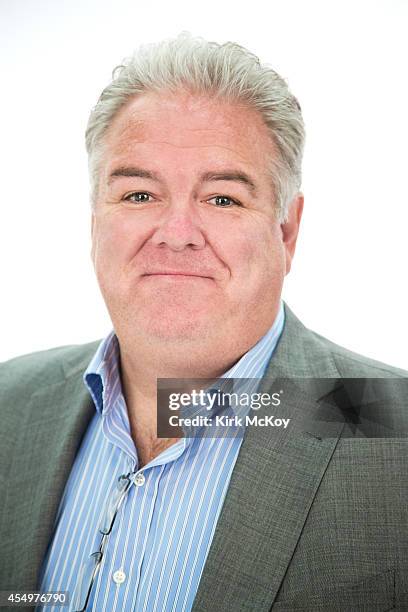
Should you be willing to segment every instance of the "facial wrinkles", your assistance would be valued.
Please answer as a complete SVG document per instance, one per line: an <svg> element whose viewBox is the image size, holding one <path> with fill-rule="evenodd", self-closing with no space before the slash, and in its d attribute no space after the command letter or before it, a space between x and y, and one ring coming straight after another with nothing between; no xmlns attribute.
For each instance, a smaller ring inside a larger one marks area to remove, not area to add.
<svg viewBox="0 0 408 612"><path fill-rule="evenodd" d="M166 108L163 112L159 97L151 95L152 105L150 112L139 108L134 109L130 116L126 117L126 107L119 114L112 123L106 135L106 140L109 141L111 135L116 132L116 139L122 143L145 142L151 139L155 140L160 133L160 138L159 142L168 143L178 146L200 146L207 144L217 145L221 137L238 141L246 139L252 140L254 130L259 134L259 128L263 126L262 118L257 116L256 112L252 113L255 125L252 121L250 127L245 120L238 124L230 118L230 105L222 112L222 103L208 105L206 100L203 109L200 104L190 103L185 104L185 121L182 132L172 129L173 118L180 116L180 108L177 104L173 109L168 98L166 98ZM192 145L179 143L185 138L188 142L193 134L197 136L198 142ZM201 143L207 137L212 138L210 143ZM195 127L197 121L203 122L203 127Z"/></svg>
<svg viewBox="0 0 408 612"><path fill-rule="evenodd" d="M195 251L191 249L178 252L174 252L167 248L163 249L158 248L151 244L151 242L147 242L139 252L135 260L138 272L142 276L146 274L159 273L163 271L170 271L188 274L193 274L214 279L218 281L224 281L230 276L230 272L228 268L211 250L206 248L202 250Z"/></svg>
<svg viewBox="0 0 408 612"><path fill-rule="evenodd" d="M229 154L232 154L248 167L250 164L244 151L239 151L236 147L218 142L209 143L199 142L188 144L187 142L179 143L170 140L150 138L143 139L135 136L131 140L125 139L117 142L110 152L111 155L120 159L126 157L127 161L133 157L137 157L137 154L143 154L143 148L136 145L143 145L147 148L156 146L163 147L161 146L170 147L179 150L203 150L207 149L210 151L215 150L224 151ZM232 163L229 157L229 163Z"/></svg>

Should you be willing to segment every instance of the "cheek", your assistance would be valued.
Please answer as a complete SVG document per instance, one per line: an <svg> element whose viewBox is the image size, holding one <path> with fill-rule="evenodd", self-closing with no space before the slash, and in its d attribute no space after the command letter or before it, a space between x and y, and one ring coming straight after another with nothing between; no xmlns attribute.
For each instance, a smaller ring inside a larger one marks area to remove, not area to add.
<svg viewBox="0 0 408 612"><path fill-rule="evenodd" d="M229 262L233 276L243 278L248 284L252 280L280 276L285 265L283 245L279 229L266 227L266 223L261 227L258 223L253 227L248 226L238 228L234 231L225 233L222 248L225 260Z"/></svg>
<svg viewBox="0 0 408 612"><path fill-rule="evenodd" d="M114 268L118 273L118 267L125 266L134 256L139 249L145 239L147 231L143 231L143 228L136 218L129 217L122 215L115 218L103 219L96 223L93 238L93 253L94 263L97 269L103 274L103 268L109 269Z"/></svg>

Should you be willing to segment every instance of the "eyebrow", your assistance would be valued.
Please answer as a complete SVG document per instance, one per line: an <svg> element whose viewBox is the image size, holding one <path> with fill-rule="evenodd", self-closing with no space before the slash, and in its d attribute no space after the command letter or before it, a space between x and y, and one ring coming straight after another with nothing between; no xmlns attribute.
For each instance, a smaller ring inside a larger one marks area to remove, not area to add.
<svg viewBox="0 0 408 612"><path fill-rule="evenodd" d="M200 176L203 182L216 181L229 181L241 183L249 189L249 191L255 194L256 192L256 186L254 181L245 173L240 171L230 170L220 172L208 172Z"/></svg>
<svg viewBox="0 0 408 612"><path fill-rule="evenodd" d="M227 170L220 172L207 172L201 175L200 178L201 182L222 181L228 181L240 183L247 187L250 192L254 194L256 193L256 185L249 175L244 172L233 170ZM108 184L110 184L116 179L122 177L133 177L149 179L160 182L160 177L155 173L145 169L137 167L118 167L109 174Z"/></svg>
<svg viewBox="0 0 408 612"><path fill-rule="evenodd" d="M159 181L158 175L152 172L141 168L135 167L119 167L111 172L110 176L109 174L108 184L111 184L116 178L125 177L133 177L144 178L152 180Z"/></svg>

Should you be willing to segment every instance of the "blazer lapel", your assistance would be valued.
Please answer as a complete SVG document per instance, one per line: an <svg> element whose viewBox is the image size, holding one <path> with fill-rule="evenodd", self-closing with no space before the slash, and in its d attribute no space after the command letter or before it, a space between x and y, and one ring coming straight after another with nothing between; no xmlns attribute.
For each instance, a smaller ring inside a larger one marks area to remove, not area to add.
<svg viewBox="0 0 408 612"><path fill-rule="evenodd" d="M15 457L11 470L10 485L6 498L4 514L10 521L9 540L2 544L3 563L9 573L9 577L5 576L4 583L13 588L32 590L37 588L37 578L46 549L52 533L57 509L79 445L90 420L95 412L92 402L82 380L82 364L67 379L42 387L32 395L30 404L26 411L26 421L18 425L20 430ZM12 584L14 576L18 576L19 584Z"/></svg>
<svg viewBox="0 0 408 612"><path fill-rule="evenodd" d="M314 498L343 428L341 418L331 424L330 437L320 437L316 432L319 428L318 423L325 409L323 397L330 391L339 378L339 374L327 350L320 349L319 344L286 307L286 320L285 329L259 391L273 392L283 390L281 405L273 411L267 408L257 411L258 416L273 415L291 419L287 429L280 428L271 431L271 427L249 427L243 440L194 603L192 612L243 610L269 611L277 594L295 549ZM285 378L309 378L301 388L285 383ZM313 381L314 376L337 379L324 381ZM326 413L334 407L328 403Z"/></svg>

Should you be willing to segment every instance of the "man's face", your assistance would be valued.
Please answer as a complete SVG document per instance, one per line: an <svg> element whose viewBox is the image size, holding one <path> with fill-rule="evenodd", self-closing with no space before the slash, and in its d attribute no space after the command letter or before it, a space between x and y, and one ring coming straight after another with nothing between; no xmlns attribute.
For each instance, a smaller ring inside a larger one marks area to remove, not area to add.
<svg viewBox="0 0 408 612"><path fill-rule="evenodd" d="M301 215L302 197L298 196L292 205L289 223L282 226L276 218L270 172L270 161L275 152L262 118L257 112L244 106L186 93L173 93L146 94L129 102L119 113L108 130L100 171L99 191L93 217L92 236L93 240L92 255L99 283L118 337L153 342L188 343L210 341L221 344L226 342L235 343L242 352L254 344L270 327L277 313L284 276L289 271Z"/></svg>

